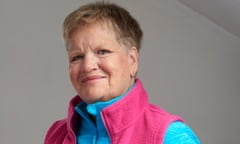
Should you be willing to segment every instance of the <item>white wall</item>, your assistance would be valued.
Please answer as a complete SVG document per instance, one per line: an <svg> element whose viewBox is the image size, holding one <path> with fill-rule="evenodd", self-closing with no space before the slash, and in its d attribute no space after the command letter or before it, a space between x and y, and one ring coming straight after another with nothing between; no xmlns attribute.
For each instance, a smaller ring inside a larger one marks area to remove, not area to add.
<svg viewBox="0 0 240 144"><path fill-rule="evenodd" d="M111 0L120 4L131 12L139 21L144 31L144 41L142 51L141 50L139 76L142 80L150 96L150 101L160 105L169 111L180 115L185 118L187 122L196 132L203 143L215 144L238 143L238 137L240 129L239 105L240 97L240 39L175 0ZM68 70L67 57L61 36L61 27L64 17L71 11L89 0L73 0L69 1L59 0L0 0L0 7L0 96L0 144L13 144L17 143L24 144L41 144L47 129L52 122L65 116L68 101L75 93L68 79Z"/></svg>

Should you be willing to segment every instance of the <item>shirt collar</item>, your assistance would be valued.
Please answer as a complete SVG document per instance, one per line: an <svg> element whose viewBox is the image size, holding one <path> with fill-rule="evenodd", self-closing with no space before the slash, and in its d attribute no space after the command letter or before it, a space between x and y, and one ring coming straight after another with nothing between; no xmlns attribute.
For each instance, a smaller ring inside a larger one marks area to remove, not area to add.
<svg viewBox="0 0 240 144"><path fill-rule="evenodd" d="M105 108L119 101L132 90L135 85L135 82L125 93L112 99L108 101L100 101L90 104L86 104L85 102L81 101L75 108L76 112L82 116L86 118L85 115L88 114L92 115L93 116L97 116L97 114L98 114Z"/></svg>

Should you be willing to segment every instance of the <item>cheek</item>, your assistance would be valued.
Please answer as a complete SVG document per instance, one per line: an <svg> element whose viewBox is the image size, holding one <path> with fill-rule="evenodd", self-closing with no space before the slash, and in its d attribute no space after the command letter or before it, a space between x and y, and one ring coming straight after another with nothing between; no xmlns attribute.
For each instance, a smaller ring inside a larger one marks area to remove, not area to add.
<svg viewBox="0 0 240 144"><path fill-rule="evenodd" d="M117 76L121 78L119 79L126 77L127 74L128 76L129 70L129 65L125 57L119 57L119 58L112 60L108 63L108 71L110 72L112 76Z"/></svg>
<svg viewBox="0 0 240 144"><path fill-rule="evenodd" d="M69 66L69 75L72 82L73 84L74 82L75 81L76 81L78 77L79 73L79 69L78 66Z"/></svg>

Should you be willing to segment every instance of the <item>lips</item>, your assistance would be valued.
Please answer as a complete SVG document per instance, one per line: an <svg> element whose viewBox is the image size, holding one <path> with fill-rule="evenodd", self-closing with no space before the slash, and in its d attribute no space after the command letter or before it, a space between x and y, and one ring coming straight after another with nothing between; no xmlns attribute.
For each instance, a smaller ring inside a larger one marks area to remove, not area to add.
<svg viewBox="0 0 240 144"><path fill-rule="evenodd" d="M86 83L92 81L99 80L105 78L105 76L93 75L94 76L90 76L84 77L81 81L82 83Z"/></svg>

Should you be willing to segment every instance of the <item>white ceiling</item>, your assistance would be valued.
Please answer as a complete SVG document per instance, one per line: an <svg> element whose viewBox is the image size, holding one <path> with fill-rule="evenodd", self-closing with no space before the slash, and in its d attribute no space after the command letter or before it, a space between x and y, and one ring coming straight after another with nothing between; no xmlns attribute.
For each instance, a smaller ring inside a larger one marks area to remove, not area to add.
<svg viewBox="0 0 240 144"><path fill-rule="evenodd" d="M228 31L234 34L239 37L240 37L240 0L178 0L182 3L208 18Z"/></svg>

